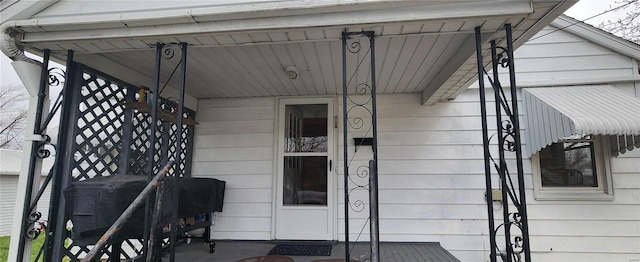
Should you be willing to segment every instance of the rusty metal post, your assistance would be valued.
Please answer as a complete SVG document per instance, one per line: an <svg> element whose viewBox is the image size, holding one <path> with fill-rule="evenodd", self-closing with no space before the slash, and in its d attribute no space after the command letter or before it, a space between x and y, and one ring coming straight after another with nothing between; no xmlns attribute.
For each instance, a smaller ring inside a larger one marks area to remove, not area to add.
<svg viewBox="0 0 640 262"><path fill-rule="evenodd" d="M158 226L162 213L162 209L164 193L167 184L163 181L160 185L156 193L156 200L154 214L152 218L152 222L150 230L151 231L149 237L148 250L146 256L146 261L152 261L154 255L156 243L158 236Z"/></svg>
<svg viewBox="0 0 640 262"><path fill-rule="evenodd" d="M147 185L123 213L114 223L103 235L92 249L86 256L82 261L85 262L90 262L94 260L94 256L95 258L105 246L112 235L119 231L122 227L130 218L136 210L143 204L154 188L158 187L163 179L168 172L170 167L173 165L173 161L169 161L162 169Z"/></svg>

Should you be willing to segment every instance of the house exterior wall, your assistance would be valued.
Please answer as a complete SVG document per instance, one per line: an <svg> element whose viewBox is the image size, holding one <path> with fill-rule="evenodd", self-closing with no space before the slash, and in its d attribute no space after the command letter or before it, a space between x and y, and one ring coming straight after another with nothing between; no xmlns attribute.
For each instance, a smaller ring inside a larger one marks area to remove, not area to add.
<svg viewBox="0 0 640 262"><path fill-rule="evenodd" d="M452 101L438 103L432 106L422 106L419 94L382 95L378 97L380 234L381 241L436 241L463 261L485 261L489 255L488 227L485 197L483 152L478 90L471 88ZM272 239L276 153L275 143L277 98L248 98L244 99L212 99L199 102L194 159L194 177L213 177L227 181L224 212L218 214L213 230L214 239ZM533 198L531 159L524 159L524 165L533 258L542 261L634 261L640 258L640 155L637 149L611 159L614 199L610 201L538 201ZM517 50L516 68L519 82L577 81L584 78L633 76L638 74L632 59L559 30L529 43ZM342 192L342 161L338 166L338 239L344 240L344 200ZM368 240L368 235L354 234L365 224L367 213L351 214L351 239ZM612 84L631 95L640 96L640 83L629 82ZM364 147L353 161L355 165L367 163L371 150ZM341 105L339 103L337 135L342 133ZM367 201L366 194L357 191L351 198ZM493 102L488 102L491 128L493 116ZM339 140L338 154L341 161L343 141ZM496 207L495 216L501 217L502 208ZM547 28L541 34L551 32L554 28ZM488 92L488 100L493 100L493 94ZM496 177L493 188L498 188ZM361 136L365 133L356 133L352 136ZM348 145L353 148L351 136Z"/></svg>
<svg viewBox="0 0 640 262"><path fill-rule="evenodd" d="M610 159L614 196L613 201L535 201L529 183L528 206L532 246L535 259L543 261L633 261L640 260L640 189L640 168L639 161L640 153L637 149ZM556 81L563 83L613 80L617 78L638 77L638 61L591 42L589 40L550 26L540 32L516 51L516 67L518 83L535 86L537 81L547 85ZM640 97L640 82L616 82L611 85L633 96Z"/></svg>
<svg viewBox="0 0 640 262"><path fill-rule="evenodd" d="M610 201L534 201L531 195L528 200L532 245L536 258L541 261L635 261L640 259L640 186L640 153L636 150L611 158L612 176L614 188L614 199Z"/></svg>
<svg viewBox="0 0 640 262"><path fill-rule="evenodd" d="M379 103L380 235L381 241L436 241L463 261L480 261L488 256L488 224L485 198L483 152L477 90L468 90L453 101L425 107L420 104L420 95L414 94L379 96ZM200 124L196 131L196 147L194 155L194 177L212 177L227 181L224 211L218 214L213 230L213 237L220 239L271 239L275 156L274 151L274 124L276 99L272 98L200 100L199 117ZM611 160L615 195L614 201L536 201L533 197L531 160L524 160L533 257L545 261L626 261L640 256L636 248L640 243L640 178L639 153L633 151ZM363 225L367 212L351 214L351 233ZM344 240L343 195L339 192L339 239ZM370 149L364 148L353 163L364 162ZM351 234L350 239L368 240L368 235ZM366 194L355 193L352 198L366 201ZM495 215L500 218L502 210L496 207ZM339 175L344 174L340 162ZM338 177L340 191L342 177Z"/></svg>
<svg viewBox="0 0 640 262"><path fill-rule="evenodd" d="M517 74L517 81L519 85L534 86L539 86L541 82L545 85L550 85L555 82L564 83L576 82L580 83L591 80L611 80L621 77L627 77L638 74L637 62L628 56L622 55L608 48L590 42L586 39L551 26L548 26L515 51L515 66ZM507 70L501 70L501 79L504 84L508 83Z"/></svg>
<svg viewBox="0 0 640 262"><path fill-rule="evenodd" d="M195 130L195 135L192 177L213 177L226 181L224 212L218 213L213 230L214 237L222 239L271 239L272 221L272 205L274 181L274 131L276 111L275 106L276 98L257 98L253 99L223 99L199 100L197 119L200 123Z"/></svg>

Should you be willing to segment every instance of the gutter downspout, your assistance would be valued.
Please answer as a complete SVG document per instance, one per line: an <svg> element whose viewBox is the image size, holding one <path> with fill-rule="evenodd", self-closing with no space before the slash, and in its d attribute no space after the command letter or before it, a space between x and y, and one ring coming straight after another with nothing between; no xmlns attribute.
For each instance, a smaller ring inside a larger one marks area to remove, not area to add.
<svg viewBox="0 0 640 262"><path fill-rule="evenodd" d="M31 252L25 252L25 250L31 250L31 241L27 239L22 239L24 227L28 225L23 223L26 217L22 217L25 211L25 205L33 199L37 193L40 186L40 179L42 171L42 159L36 156L37 146L43 139L43 134L34 134L36 127L39 129L40 124L36 124L36 121L42 121L42 115L48 114L49 110L48 85L44 85L42 90L40 90L43 77L43 64L26 56L23 49L17 45L16 36L20 34L14 29L11 21L0 25L0 48L4 54L12 60L12 65L30 95L29 102L29 107L26 120L25 132L26 132L22 155L13 220L9 253L8 260L23 261L29 261ZM31 196L27 200L27 192L31 192ZM17 257L21 253L23 254L21 258Z"/></svg>
<svg viewBox="0 0 640 262"><path fill-rule="evenodd" d="M35 64L40 66L41 63L37 61L26 56L23 49L17 46L15 36L19 34L14 28L16 25L16 21L11 21L0 25L0 48L5 55L14 61L23 61Z"/></svg>
<svg viewBox="0 0 640 262"><path fill-rule="evenodd" d="M12 21L0 25L0 48L3 54L13 61L12 65L26 89L27 89L31 97L37 96L40 86L40 75L42 63L26 56L23 49L17 45L16 36L20 34L14 29L16 22Z"/></svg>

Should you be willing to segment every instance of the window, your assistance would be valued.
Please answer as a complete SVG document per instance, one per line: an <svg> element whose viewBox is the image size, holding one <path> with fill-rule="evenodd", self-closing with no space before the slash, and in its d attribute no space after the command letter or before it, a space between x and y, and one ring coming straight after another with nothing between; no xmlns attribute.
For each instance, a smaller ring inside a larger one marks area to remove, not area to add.
<svg viewBox="0 0 640 262"><path fill-rule="evenodd" d="M610 155L605 144L606 140L600 137L590 136L573 136L561 140L542 149L532 158L533 164L535 197L539 200L610 200L613 196L609 163Z"/></svg>

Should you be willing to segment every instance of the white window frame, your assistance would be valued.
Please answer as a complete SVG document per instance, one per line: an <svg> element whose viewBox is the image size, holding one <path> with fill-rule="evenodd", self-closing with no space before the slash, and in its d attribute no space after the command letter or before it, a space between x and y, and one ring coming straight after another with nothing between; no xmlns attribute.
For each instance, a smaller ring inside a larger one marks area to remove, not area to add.
<svg viewBox="0 0 640 262"><path fill-rule="evenodd" d="M600 136L593 136L594 155L598 183L598 187L543 187L542 182L539 156L540 152L538 152L531 157L532 164L534 191L534 196L536 200L613 200L613 185L610 162L611 162L611 155L608 149L608 140Z"/></svg>

